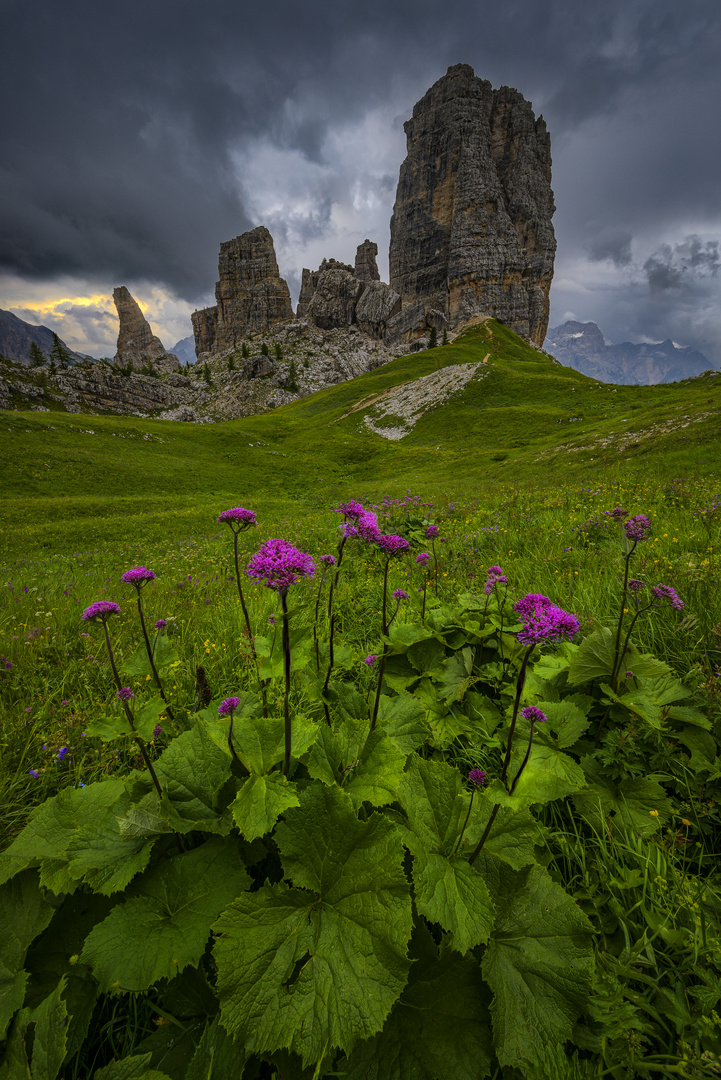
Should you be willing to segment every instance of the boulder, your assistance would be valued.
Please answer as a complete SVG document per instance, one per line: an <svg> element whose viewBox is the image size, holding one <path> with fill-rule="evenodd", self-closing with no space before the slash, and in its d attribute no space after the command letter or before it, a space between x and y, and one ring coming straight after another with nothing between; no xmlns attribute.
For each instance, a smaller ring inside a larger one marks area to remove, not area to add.
<svg viewBox="0 0 721 1080"><path fill-rule="evenodd" d="M355 312L356 323L363 332L376 339L383 340L387 331L390 320L401 311L401 297L390 286L377 280L372 280L367 283L356 305Z"/></svg>
<svg viewBox="0 0 721 1080"><path fill-rule="evenodd" d="M364 289L364 283L355 278L352 272L342 269L326 269L319 276L316 287L307 308L307 319L322 329L329 330L340 327L350 327L355 321L356 305Z"/></svg>

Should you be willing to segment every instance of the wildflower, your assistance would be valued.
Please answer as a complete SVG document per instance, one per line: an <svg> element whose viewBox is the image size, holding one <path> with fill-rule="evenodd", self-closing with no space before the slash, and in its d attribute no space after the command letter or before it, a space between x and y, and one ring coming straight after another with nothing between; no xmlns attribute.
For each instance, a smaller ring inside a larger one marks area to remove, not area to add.
<svg viewBox="0 0 721 1080"><path fill-rule="evenodd" d="M410 549L410 544L408 540L396 534L380 534L375 541L380 550L390 557L394 555Z"/></svg>
<svg viewBox="0 0 721 1080"><path fill-rule="evenodd" d="M484 771L476 768L469 772L468 777L468 781L474 785L474 788L482 787L486 781L486 775Z"/></svg>
<svg viewBox="0 0 721 1080"><path fill-rule="evenodd" d="M521 710L521 716L525 719L529 720L532 724L539 722L546 722L548 718L543 712L542 710L534 706L528 706Z"/></svg>
<svg viewBox="0 0 721 1080"><path fill-rule="evenodd" d="M424 537L431 539L435 539L438 535L439 530L437 526L433 525L427 527L424 533Z"/></svg>
<svg viewBox="0 0 721 1080"><path fill-rule="evenodd" d="M34 778L39 778L40 772L36 769L29 769L29 775L30 775Z"/></svg>
<svg viewBox="0 0 721 1080"><path fill-rule="evenodd" d="M239 698L237 697L231 697L224 699L218 707L218 712L220 716L232 715L234 711L238 708L239 702Z"/></svg>
<svg viewBox="0 0 721 1080"><path fill-rule="evenodd" d="M69 747L65 746L60 749L58 753L57 758L58 761L62 761L68 752Z"/></svg>
<svg viewBox="0 0 721 1080"><path fill-rule="evenodd" d="M116 696L119 700L124 701L128 701L134 698L134 694L130 687L123 687L116 692Z"/></svg>
<svg viewBox="0 0 721 1080"><path fill-rule="evenodd" d="M235 533L237 525L237 531L242 531L257 524L255 513L241 507L236 507L222 512L217 519L218 523L227 522Z"/></svg>
<svg viewBox="0 0 721 1080"><path fill-rule="evenodd" d="M606 516L610 516L614 522L619 522L624 521L628 515L626 511L619 507L609 510L603 512Z"/></svg>
<svg viewBox="0 0 721 1080"><path fill-rule="evenodd" d="M360 514L364 512L364 507L358 501L351 501L346 503L341 503L337 511L336 512L343 514L346 519L357 519Z"/></svg>
<svg viewBox="0 0 721 1080"><path fill-rule="evenodd" d="M646 587L644 582L638 579L631 579L628 583L628 589L632 592L638 592L642 589Z"/></svg>
<svg viewBox="0 0 721 1080"><path fill-rule="evenodd" d="M277 620L274 614L272 614L268 616L268 621L270 625L275 626L277 625Z"/></svg>
<svg viewBox="0 0 721 1080"><path fill-rule="evenodd" d="M98 619L104 624L111 615L120 613L120 607L115 603L107 601L98 601L89 606L81 615L82 621L94 621Z"/></svg>
<svg viewBox="0 0 721 1080"><path fill-rule="evenodd" d="M409 598L409 594L401 589L396 589L393 593L393 598L399 601L405 600Z"/></svg>
<svg viewBox="0 0 721 1080"><path fill-rule="evenodd" d="M650 536L652 527L649 518L645 515L637 515L624 522L623 528L627 539L637 543L646 539Z"/></svg>
<svg viewBox="0 0 721 1080"><path fill-rule="evenodd" d="M320 561L327 566L336 566L336 557L330 554L325 554L320 557Z"/></svg>
<svg viewBox="0 0 721 1080"><path fill-rule="evenodd" d="M659 815L659 811L657 810L650 810L649 813L651 817L657 818Z"/></svg>
<svg viewBox="0 0 721 1080"><path fill-rule="evenodd" d="M133 568L125 572L121 577L121 581L134 585L138 590L146 583L150 581L155 580L156 576L155 572L142 566Z"/></svg>
<svg viewBox="0 0 721 1080"><path fill-rule="evenodd" d="M626 679L631 679L635 677L633 672L629 670L626 670L624 674Z"/></svg>
<svg viewBox="0 0 721 1080"><path fill-rule="evenodd" d="M363 663L369 667L374 667L378 658L376 654L370 654L364 659Z"/></svg>
<svg viewBox="0 0 721 1080"><path fill-rule="evenodd" d="M672 587L663 585L658 585L650 589L655 599L667 603L673 608L680 611L684 609L684 604L678 596Z"/></svg>
<svg viewBox="0 0 721 1080"><path fill-rule="evenodd" d="M423 552L418 555L415 560L416 564L423 568L427 565L431 557L430 553Z"/></svg>
<svg viewBox="0 0 721 1080"><path fill-rule="evenodd" d="M66 699L65 699L61 701L61 706L63 706L65 707L69 705L69 701Z"/></svg>
<svg viewBox="0 0 721 1080"><path fill-rule="evenodd" d="M689 827L691 826L691 823L689 819L683 818L682 817L681 821L684 826Z"/></svg>
<svg viewBox="0 0 721 1080"><path fill-rule="evenodd" d="M345 535L348 537L357 537L368 542L377 542L380 535L380 531L377 520L376 514L371 511L361 510L360 514L355 518L355 524L345 523Z"/></svg>
<svg viewBox="0 0 721 1080"><path fill-rule="evenodd" d="M518 614L525 625L518 635L519 643L531 645L545 641L558 642L564 637L570 640L579 629L579 624L576 618L553 604L549 598L540 594L528 594L513 605L513 610Z"/></svg>
<svg viewBox="0 0 721 1080"><path fill-rule="evenodd" d="M311 556L300 551L284 539L274 538L266 541L250 560L247 571L250 578L266 582L266 586L282 594L286 593L290 586L303 577L314 577L315 566Z"/></svg>
<svg viewBox="0 0 721 1080"><path fill-rule="evenodd" d="M163 619L158 619L155 624L155 628L159 630L167 627L167 621Z"/></svg>
<svg viewBox="0 0 721 1080"><path fill-rule="evenodd" d="M160 736L163 732L163 730L162 726L158 725L156 725L153 730L153 736L156 737Z"/></svg>

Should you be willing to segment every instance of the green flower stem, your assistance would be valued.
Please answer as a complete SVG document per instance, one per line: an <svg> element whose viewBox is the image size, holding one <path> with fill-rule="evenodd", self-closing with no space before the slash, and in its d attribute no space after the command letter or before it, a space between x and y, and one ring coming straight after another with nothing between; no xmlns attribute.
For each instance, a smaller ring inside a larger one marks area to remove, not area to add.
<svg viewBox="0 0 721 1080"><path fill-rule="evenodd" d="M370 728L372 732L376 726L380 700L382 683L384 674L388 647L384 640L383 649L379 664L378 679ZM390 624L387 620L387 591L388 573L390 561L390 556L387 556L385 564L383 586L382 611L382 629L384 638L388 635ZM393 618L398 610L399 604L398 602Z"/></svg>
<svg viewBox="0 0 721 1080"><path fill-rule="evenodd" d="M289 702L291 671L291 656L289 630L289 624L286 592L281 591L280 595L282 607L282 615L283 621L282 638L284 657L285 690L284 697L284 719L285 749L283 773L287 778L289 774L291 750L291 726L289 706Z"/></svg>
<svg viewBox="0 0 721 1080"><path fill-rule="evenodd" d="M150 774L159 797L162 799L162 790L145 745L135 726L133 715L127 702L123 701L124 710L135 739L146 766ZM122 690L122 685L117 668L111 644L106 620L102 622L108 653L115 682L118 691Z"/></svg>
<svg viewBox="0 0 721 1080"><path fill-rule="evenodd" d="M529 741L525 756L517 772L510 789L509 794L512 795L521 776L528 762L530 756L533 740L535 720L531 720L530 727Z"/></svg>
<svg viewBox="0 0 721 1080"><path fill-rule="evenodd" d="M477 846L469 858L469 864L473 864L477 857L480 853L487 839L498 812L500 808L500 804L495 804L490 815L489 820Z"/></svg>
<svg viewBox="0 0 721 1080"><path fill-rule="evenodd" d="M618 658L617 670L612 673L612 680L611 685L613 689L616 689L619 678L623 660L629 645L630 638L636 622L641 614L649 610L653 606L653 602L645 607L638 607L633 617Z"/></svg>
<svg viewBox="0 0 721 1080"><path fill-rule="evenodd" d="M259 671L259 666L251 627L249 614L242 589L238 551L238 537L241 530L233 528L234 544L234 561L236 573L236 579L239 596L243 612L246 629L256 671L256 676L260 687L263 705L263 716L267 717L268 713L267 704L266 685L265 680L261 679Z"/></svg>
<svg viewBox="0 0 721 1080"><path fill-rule="evenodd" d="M314 641L316 657L316 671L319 672L320 668L319 643L318 636L318 623L321 595L327 572L327 566L324 567L319 586L316 600L314 626Z"/></svg>
<svg viewBox="0 0 721 1080"><path fill-rule="evenodd" d="M236 753L233 742L234 711L230 710L230 721L228 737L228 745L231 755L236 763L238 764L244 775L250 775L249 771L242 762Z"/></svg>
<svg viewBox="0 0 721 1080"><path fill-rule="evenodd" d="M460 833L459 838L453 853L455 854L460 847L466 829L469 821L476 788L474 787L472 791L471 790L469 805L462 829Z"/></svg>
<svg viewBox="0 0 721 1080"><path fill-rule="evenodd" d="M379 661L378 680L377 684L372 717L369 731L373 731L376 725L379 708L379 704L381 695L381 688L385 670L387 651L387 646L384 641L383 652Z"/></svg>
<svg viewBox="0 0 721 1080"><path fill-rule="evenodd" d="M506 752L500 778L503 783L505 783L510 762L514 736L517 719L523 687L525 683L526 673L528 662L535 646L535 643L529 646L524 656L517 680L515 700L510 729L508 736Z"/></svg>
<svg viewBox="0 0 721 1080"><path fill-rule="evenodd" d="M614 659L611 677L611 685L613 686L620 663L621 655L619 651L626 598L630 567L630 559L637 545L637 541L633 541L625 556L624 579L620 607L620 611L614 646ZM624 533L624 542L628 542Z"/></svg>
<svg viewBox="0 0 721 1080"><path fill-rule="evenodd" d="M139 587L137 589L137 603L141 626L146 648L146 651L153 675L154 680L162 699L166 705L166 711L170 719L174 721L174 716L171 708L168 704L167 700L154 660L154 647L151 646L144 618L141 596L141 591Z"/></svg>
<svg viewBox="0 0 721 1080"><path fill-rule="evenodd" d="M387 620L387 589L388 575L390 560L390 556L388 556L385 563L383 585L382 608L382 631L384 635L387 635L389 627Z"/></svg>
<svg viewBox="0 0 721 1080"><path fill-rule="evenodd" d="M428 576L427 572L424 575L423 589L422 612L421 618L423 622L425 618L426 599Z"/></svg>
<svg viewBox="0 0 721 1080"><path fill-rule="evenodd" d="M327 612L329 621L329 663L322 691L323 700L327 694L334 663L334 643L335 613L333 607L336 583L337 583L347 537L344 535L339 542L336 568L330 586ZM323 704L326 721L330 725L331 721L328 706L324 699Z"/></svg>

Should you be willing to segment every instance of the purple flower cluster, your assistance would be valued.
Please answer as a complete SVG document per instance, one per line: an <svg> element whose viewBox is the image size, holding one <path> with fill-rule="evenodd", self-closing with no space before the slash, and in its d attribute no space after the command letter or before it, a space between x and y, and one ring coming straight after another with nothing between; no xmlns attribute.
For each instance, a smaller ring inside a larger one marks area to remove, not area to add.
<svg viewBox="0 0 721 1080"><path fill-rule="evenodd" d="M430 560L431 556L430 553L424 552L418 555L415 560L416 564L423 568L425 568Z"/></svg>
<svg viewBox="0 0 721 1080"><path fill-rule="evenodd" d="M144 567L140 566L131 569L122 574L121 581L132 584L139 589L144 584L149 581L155 580L156 576L155 572Z"/></svg>
<svg viewBox="0 0 721 1080"><path fill-rule="evenodd" d="M435 539L438 535L439 530L438 527L439 526L431 525L425 529L424 536L429 539Z"/></svg>
<svg viewBox="0 0 721 1080"><path fill-rule="evenodd" d="M543 595L530 593L518 600L513 606L513 610L519 615L525 626L518 634L518 641L526 646L544 642L558 642L565 637L570 640L579 629L578 620L552 603L551 599Z"/></svg>
<svg viewBox="0 0 721 1080"><path fill-rule="evenodd" d="M613 521L618 522L624 521L628 515L626 511L619 507L609 510L603 511L604 515L611 517Z"/></svg>
<svg viewBox="0 0 721 1080"><path fill-rule="evenodd" d="M236 696L224 699L218 707L218 712L220 716L232 715L233 712L238 708L239 702L239 698Z"/></svg>
<svg viewBox="0 0 721 1080"><path fill-rule="evenodd" d="M533 724L540 722L546 722L548 718L547 717L542 710L534 706L528 706L521 710L520 715L525 719L529 720Z"/></svg>
<svg viewBox="0 0 721 1080"><path fill-rule="evenodd" d="M159 630L167 627L167 621L163 619L158 619L155 624L155 628Z"/></svg>
<svg viewBox="0 0 721 1080"><path fill-rule="evenodd" d="M638 592L642 589L646 587L644 582L639 579L633 579L629 580L628 585L628 590L634 593Z"/></svg>
<svg viewBox="0 0 721 1080"><path fill-rule="evenodd" d="M361 503L354 501L350 501L345 503L341 503L337 512L343 514L346 519L357 519L360 514L364 512L364 508Z"/></svg>
<svg viewBox="0 0 721 1080"><path fill-rule="evenodd" d="M69 751L69 747L65 746L60 749L58 753L57 758L58 761L62 761L65 757Z"/></svg>
<svg viewBox="0 0 721 1080"><path fill-rule="evenodd" d="M382 534L377 537L376 544L380 550L390 557L410 549L410 542L403 537L395 534Z"/></svg>
<svg viewBox="0 0 721 1080"><path fill-rule="evenodd" d="M81 617L82 621L91 622L99 619L104 624L109 616L120 613L120 607L115 603L107 601L97 601L91 605L82 613Z"/></svg>
<svg viewBox="0 0 721 1080"><path fill-rule="evenodd" d="M377 660L377 655L373 654L369 654L364 660L363 663L369 667L373 667Z"/></svg>
<svg viewBox="0 0 721 1080"><path fill-rule="evenodd" d="M489 596L497 585L508 585L508 578L502 572L500 566L494 565L487 569L487 579L484 585L484 593Z"/></svg>
<svg viewBox="0 0 721 1080"><path fill-rule="evenodd" d="M473 784L476 789L483 786L486 781L486 774L482 769L475 768L468 773L468 781Z"/></svg>
<svg viewBox="0 0 721 1080"><path fill-rule="evenodd" d="M625 521L623 526L626 537L633 542L639 542L645 540L650 536L652 528L650 520L646 515L640 514Z"/></svg>
<svg viewBox="0 0 721 1080"><path fill-rule="evenodd" d="M153 737L159 737L163 732L162 726L160 725L156 725L153 730Z"/></svg>
<svg viewBox="0 0 721 1080"><path fill-rule="evenodd" d="M403 600L409 599L409 594L403 590L399 588L393 592L393 598L399 602Z"/></svg>
<svg viewBox="0 0 721 1080"><path fill-rule="evenodd" d="M134 698L134 694L131 688L127 687L124 687L116 692L116 697L120 700L125 702L130 700Z"/></svg>
<svg viewBox="0 0 721 1080"><path fill-rule="evenodd" d="M325 554L320 557L320 562L330 567L336 565L336 557L330 554Z"/></svg>
<svg viewBox="0 0 721 1080"><path fill-rule="evenodd" d="M234 531L240 531L257 524L255 513L242 507L236 507L222 512L217 519L218 523L227 522Z"/></svg>
<svg viewBox="0 0 721 1080"><path fill-rule="evenodd" d="M252 579L265 581L266 586L280 593L286 593L290 586L303 577L312 577L315 572L315 566L311 556L300 551L284 539L274 538L265 542L248 563L248 576Z"/></svg>
<svg viewBox="0 0 721 1080"><path fill-rule="evenodd" d="M673 608L680 611L684 609L684 604L672 587L663 585L658 585L650 589L655 599L668 604Z"/></svg>

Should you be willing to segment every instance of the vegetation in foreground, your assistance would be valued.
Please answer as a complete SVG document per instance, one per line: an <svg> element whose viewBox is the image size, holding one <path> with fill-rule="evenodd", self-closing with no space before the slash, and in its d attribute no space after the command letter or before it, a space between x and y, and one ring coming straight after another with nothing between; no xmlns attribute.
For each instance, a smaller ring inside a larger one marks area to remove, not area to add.
<svg viewBox="0 0 721 1080"><path fill-rule="evenodd" d="M126 548L15 561L3 600L2 759L7 848L0 858L4 939L13 943L5 965L6 1074L75 1077L353 1077L400 1078L411 1065L426 1080L466 1077L714 1076L721 1066L718 870L721 617L716 534L720 499L711 486L679 480L660 488L639 482L564 490L551 499L510 492L439 509L411 494L376 505L384 533L404 538L395 555L361 534L336 547L341 515L280 521L237 533L239 575L228 533L152 552L141 534ZM256 580L243 567L278 534L315 558L284 589L261 561ZM134 581L120 576L141 561L154 568ZM137 618L142 607L153 665ZM119 672L114 683L104 625Z"/></svg>

